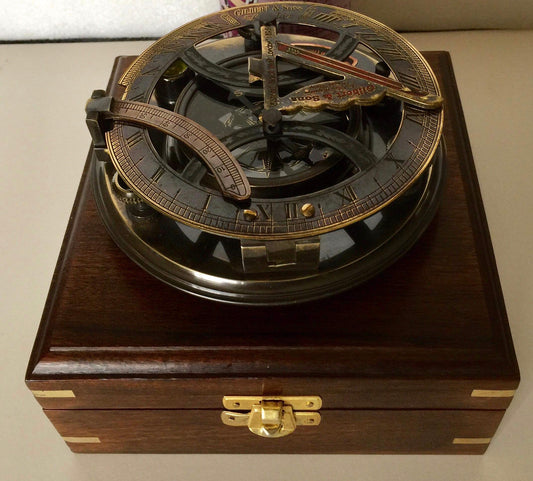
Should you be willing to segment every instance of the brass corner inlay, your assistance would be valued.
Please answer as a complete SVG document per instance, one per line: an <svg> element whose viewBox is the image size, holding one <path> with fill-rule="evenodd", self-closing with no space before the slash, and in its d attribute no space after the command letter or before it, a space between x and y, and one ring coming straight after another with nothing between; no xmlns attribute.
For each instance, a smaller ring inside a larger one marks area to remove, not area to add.
<svg viewBox="0 0 533 481"><path fill-rule="evenodd" d="M502 398L513 397L516 391L517 390L492 390L474 389L471 394L471 397L479 397L498 398Z"/></svg>
<svg viewBox="0 0 533 481"><path fill-rule="evenodd" d="M488 444L490 443L492 438L488 437L490 438L454 438L453 443L454 444L465 445L484 444Z"/></svg>
<svg viewBox="0 0 533 481"><path fill-rule="evenodd" d="M75 398L76 396L72 390L32 390L33 395L37 398Z"/></svg>
<svg viewBox="0 0 533 481"><path fill-rule="evenodd" d="M64 441L68 443L87 444L96 444L101 443L101 441L99 437L62 437Z"/></svg>

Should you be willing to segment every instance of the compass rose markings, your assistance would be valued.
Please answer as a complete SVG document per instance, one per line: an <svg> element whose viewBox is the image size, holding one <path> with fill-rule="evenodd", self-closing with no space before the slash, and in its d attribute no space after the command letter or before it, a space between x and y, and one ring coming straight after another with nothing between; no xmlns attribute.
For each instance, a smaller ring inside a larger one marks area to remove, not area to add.
<svg viewBox="0 0 533 481"><path fill-rule="evenodd" d="M138 131L136 132L130 136L125 138L126 144L130 149L140 142L143 138L143 134L142 131Z"/></svg>
<svg viewBox="0 0 533 481"><path fill-rule="evenodd" d="M165 173L166 169L162 166L161 165L151 177L151 180L155 183L157 183L163 175Z"/></svg>
<svg viewBox="0 0 533 481"><path fill-rule="evenodd" d="M335 195L341 199L341 205L346 205L355 202L358 198L352 186L351 185L347 185L340 190L339 191L335 191L334 194Z"/></svg>

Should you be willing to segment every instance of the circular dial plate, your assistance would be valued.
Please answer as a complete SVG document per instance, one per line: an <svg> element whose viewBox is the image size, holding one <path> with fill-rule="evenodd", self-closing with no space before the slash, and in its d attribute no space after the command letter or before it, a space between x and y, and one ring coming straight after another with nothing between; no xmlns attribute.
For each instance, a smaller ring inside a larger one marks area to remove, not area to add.
<svg viewBox="0 0 533 481"><path fill-rule="evenodd" d="M371 215L401 195L421 174L429 164L438 145L442 129L443 109L424 109L405 103L399 131L382 156L362 169L357 164L353 175L329 187L294 197L274 198L251 198L246 205L228 201L221 192L196 184L185 177L164 168L162 160L155 151L144 128L117 123L112 132L116 145L122 145L121 156L113 155L115 164L127 183L150 205L177 220L209 232L241 238L270 239L296 238L320 234L342 227ZM360 14L331 6L293 2L285 2L230 9L204 17L174 31L162 38L144 52L119 81L125 87L124 100L148 103L157 82L169 66L179 59L186 59L190 52L196 52L196 45L224 32L251 25L266 15L275 16L279 23L311 25L340 32L339 45L351 37L352 45L365 45L387 63L398 82L414 91L437 95L439 91L434 75L422 56L405 40L389 28ZM212 63L213 76L223 75L223 69Z"/></svg>

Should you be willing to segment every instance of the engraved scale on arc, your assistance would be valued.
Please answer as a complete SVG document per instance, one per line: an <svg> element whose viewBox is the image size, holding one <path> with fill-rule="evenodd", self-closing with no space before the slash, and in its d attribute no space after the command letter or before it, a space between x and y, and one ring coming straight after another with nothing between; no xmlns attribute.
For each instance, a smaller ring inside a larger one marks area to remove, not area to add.
<svg viewBox="0 0 533 481"><path fill-rule="evenodd" d="M440 142L443 120L442 96L434 76L424 58L398 34L368 17L332 6L292 2L230 9L204 17L167 34L139 56L119 80L122 99L95 94L87 106L87 121L94 141L97 203L110 233L131 258L160 279L190 292L223 301L256 304L298 302L325 296L367 280L403 254L428 225L437 207L444 176L444 157ZM110 180L115 174L140 202L118 203ZM337 41L292 31L301 24L336 33ZM237 30L238 35L220 39L220 34ZM284 33L284 25L291 25L291 34ZM272 288L271 295L264 290L266 283Z"/></svg>

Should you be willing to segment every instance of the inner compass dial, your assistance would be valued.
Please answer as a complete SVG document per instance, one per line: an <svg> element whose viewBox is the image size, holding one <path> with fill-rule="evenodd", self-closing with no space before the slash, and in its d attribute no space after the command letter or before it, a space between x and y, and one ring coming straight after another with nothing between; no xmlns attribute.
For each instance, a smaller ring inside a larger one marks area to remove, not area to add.
<svg viewBox="0 0 533 481"><path fill-rule="evenodd" d="M360 14L325 5L287 2L230 9L204 17L168 34L140 55L119 81L123 90L122 99L95 98L87 107L103 127L110 158L123 181L145 203L174 220L209 233L243 239L266 240L296 239L327 233L371 216L406 192L428 167L439 144L443 119L440 92L430 68L417 50L392 30ZM281 34L286 24L311 26L337 33L337 41L318 41L307 36ZM237 38L212 41L219 35L238 30Z"/></svg>
<svg viewBox="0 0 533 481"><path fill-rule="evenodd" d="M361 109L355 106L339 111L323 110L319 112L303 111L281 116L275 110L265 116L263 90L260 83L243 90L201 77L191 75L173 103L171 96L162 92L157 100L168 97L169 108L173 107L176 112L202 124L228 147L235 156L247 177L252 189L252 197L264 198L280 197L306 193L309 189L327 185L327 181L354 168L349 162L342 162L343 158L352 156L350 149L345 148L346 141L350 144L361 132ZM233 55L241 50L238 37L202 46L199 51L226 71L233 71L235 75L249 75L249 60L261 54L257 51L246 51ZM174 158L178 164L189 161L176 139L167 138L166 158ZM303 41L295 43L308 51L324 54L329 53L332 43L328 42L310 44ZM282 76L288 77L289 68L293 77L298 77L295 66L286 63L278 66ZM293 84L287 87L277 86L281 92L295 90ZM352 64L358 62L355 57L349 56L346 61ZM209 174L204 180L205 185L211 178ZM330 145L332 140L338 145L334 148ZM224 55L232 52L229 58ZM312 178L316 184L311 186ZM280 35L284 40L289 37Z"/></svg>

